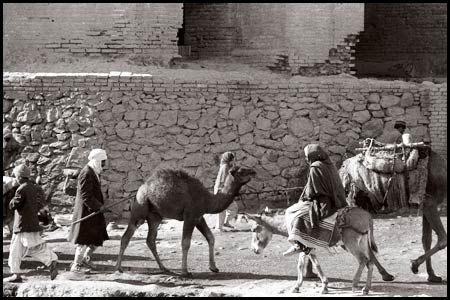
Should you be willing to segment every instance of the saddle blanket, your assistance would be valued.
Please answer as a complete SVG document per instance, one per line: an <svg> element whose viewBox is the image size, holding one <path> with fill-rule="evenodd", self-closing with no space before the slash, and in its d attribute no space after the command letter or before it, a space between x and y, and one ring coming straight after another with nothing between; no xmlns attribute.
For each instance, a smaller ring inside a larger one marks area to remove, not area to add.
<svg viewBox="0 0 450 300"><path fill-rule="evenodd" d="M336 218L338 213L337 212L332 215L324 219L319 222L319 227L312 229L309 215L300 216L293 229L292 234L296 237L306 246L315 248L316 247L322 247L327 248L336 245L339 240L339 234L336 225Z"/></svg>

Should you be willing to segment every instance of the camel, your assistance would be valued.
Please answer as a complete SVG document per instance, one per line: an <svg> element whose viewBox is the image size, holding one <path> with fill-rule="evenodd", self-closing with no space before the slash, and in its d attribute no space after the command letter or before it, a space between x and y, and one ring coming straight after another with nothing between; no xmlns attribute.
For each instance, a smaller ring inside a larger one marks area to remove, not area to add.
<svg viewBox="0 0 450 300"><path fill-rule="evenodd" d="M147 245L151 251L161 271L170 272L162 263L158 255L155 242L158 228L163 218L174 219L183 221L182 244L182 276L192 276L187 267L187 257L193 231L195 226L203 235L209 244L209 269L213 272L219 272L214 259L214 237L203 216L205 214L214 214L224 211L238 194L241 187L248 182L256 174L254 170L241 167L234 167L229 170L222 191L215 195L209 192L199 180L180 170L161 169L154 172L152 176L139 188L135 200L132 205L131 216L126 230L121 239L121 245L117 263L115 269L120 272L124 272L121 267L122 257L136 229L147 220L148 226Z"/></svg>
<svg viewBox="0 0 450 300"><path fill-rule="evenodd" d="M422 242L425 253L416 259L411 260L411 271L417 275L419 266L426 261L426 268L429 282L442 282L442 277L435 275L431 262L431 256L437 252L447 247L447 235L438 212L438 205L442 203L447 197L447 161L435 152L431 150L428 165L428 175L425 200L421 208L423 213L422 234ZM355 156L344 161L339 173L346 191L357 190L352 192L354 193L353 205L357 205L363 207L373 207L379 205L379 203L374 203L375 195L371 193L367 186L361 186L362 179L368 171ZM431 248L432 238L432 230L436 233L438 241L433 248ZM381 186L385 189L388 187Z"/></svg>
<svg viewBox="0 0 450 300"><path fill-rule="evenodd" d="M383 275L383 279L388 279L389 281L393 279L379 263L375 256L377 249L373 234L373 221L369 212L357 207L346 207L338 210L338 215L342 214L343 225L338 222L339 241L343 243L343 248L350 252L357 259L359 266L354 276L351 289L355 292L358 288L358 284L364 267L368 268L366 284L362 290L363 295L368 295L371 286L373 267L374 263ZM261 213L260 215L251 215L247 214L247 217L255 222L251 229L252 233L252 237L251 248L256 254L260 254L269 243L273 234L289 237L284 218L278 219ZM318 260L313 250L307 254L304 252L299 253L298 263L297 267L298 271L298 278L291 292L298 293L303 282L303 271L305 263L305 256L308 256L315 267L322 283L321 291L322 295L328 293L328 279L323 273Z"/></svg>

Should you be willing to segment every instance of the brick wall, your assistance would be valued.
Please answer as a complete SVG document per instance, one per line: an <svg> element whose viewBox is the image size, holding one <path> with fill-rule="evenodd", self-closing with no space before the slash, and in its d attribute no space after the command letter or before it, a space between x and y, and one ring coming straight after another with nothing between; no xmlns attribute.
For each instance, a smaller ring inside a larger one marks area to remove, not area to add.
<svg viewBox="0 0 450 300"><path fill-rule="evenodd" d="M334 162L339 165L346 153L358 146L358 141L366 137L375 137L384 142L392 136L394 119L403 116L406 120L415 140L429 140L430 101L438 102L447 96L441 86L431 86L412 83L349 79L305 78L290 81L280 80L275 82L214 80L178 80L136 74L115 72L102 74L22 74L4 73L3 120L5 126L12 126L15 137L28 145L21 156L32 162L34 174L39 166L43 171L43 181L47 189L54 185L58 186L54 199L63 200L54 204L70 205L71 199L62 195L63 178L62 173L72 148L77 149L74 164L83 165L90 148L104 147L110 159L104 182L104 190L110 201L131 196L156 167L172 167L181 168L196 176L211 190L217 172L216 157L226 151L235 151L239 163L254 168L258 175L243 189L261 191L304 185L306 167L302 149L307 143L318 142L325 146ZM285 195L262 194L259 198L243 197L246 208L258 206L269 201L272 206L287 207ZM297 200L298 194L289 194L291 202ZM437 92L430 98L430 90L435 88ZM117 210L128 210L126 204Z"/></svg>
<svg viewBox="0 0 450 300"><path fill-rule="evenodd" d="M32 61L37 57L46 56L50 57L54 54L82 56L115 56L125 54L131 54L151 56L166 62L172 57L178 56L177 39L177 33L182 24L182 3L41 3L3 3L3 43L4 47L3 60L4 65L12 65L16 62L25 59Z"/></svg>
<svg viewBox="0 0 450 300"><path fill-rule="evenodd" d="M447 70L447 3L367 3L365 11L365 29L356 50L356 56L357 74L362 75L375 75L399 77L407 77L446 76Z"/></svg>
<svg viewBox="0 0 450 300"><path fill-rule="evenodd" d="M341 65L338 71L332 73L323 72L318 75L344 73L349 71L350 60L336 59L336 56L330 55L330 49L349 46L346 39L350 34L357 35L363 28L364 3L343 3L339 4L329 3L290 3L286 4L264 3L186 3L184 9L185 43L191 46L192 56L197 57L222 56L230 55L239 61L250 64L256 67L265 68L269 67L274 70L290 71L294 74L299 74L298 70L299 66L318 67L314 64L323 63L331 59L335 65ZM278 66L279 55L287 56L288 68L283 69Z"/></svg>
<svg viewBox="0 0 450 300"><path fill-rule="evenodd" d="M447 130L448 126L447 121L447 84L438 85L432 86L430 93L430 122L429 126L432 145L433 149L440 154L446 158L447 158Z"/></svg>

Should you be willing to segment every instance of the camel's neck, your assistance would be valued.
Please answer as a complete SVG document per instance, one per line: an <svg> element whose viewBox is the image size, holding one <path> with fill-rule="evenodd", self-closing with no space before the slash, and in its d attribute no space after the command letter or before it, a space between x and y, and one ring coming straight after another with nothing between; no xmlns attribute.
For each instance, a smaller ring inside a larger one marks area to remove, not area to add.
<svg viewBox="0 0 450 300"><path fill-rule="evenodd" d="M208 202L209 206L206 213L213 214L219 213L223 211L228 208L228 207L232 202L234 198L233 196L223 193L219 192L218 194L214 195L212 195L210 201Z"/></svg>
<svg viewBox="0 0 450 300"><path fill-rule="evenodd" d="M275 221L276 220L272 217L267 216L263 215L264 216L261 216L262 225L268 229L274 234L282 235L283 236L288 237L288 234L287 229L284 222L284 219Z"/></svg>
<svg viewBox="0 0 450 300"><path fill-rule="evenodd" d="M225 210L231 204L233 200L239 193L239 192L241 185L229 181L228 183L224 185L221 192L220 192L215 195L213 195L209 202L210 206L207 212L208 213L212 214L219 213Z"/></svg>

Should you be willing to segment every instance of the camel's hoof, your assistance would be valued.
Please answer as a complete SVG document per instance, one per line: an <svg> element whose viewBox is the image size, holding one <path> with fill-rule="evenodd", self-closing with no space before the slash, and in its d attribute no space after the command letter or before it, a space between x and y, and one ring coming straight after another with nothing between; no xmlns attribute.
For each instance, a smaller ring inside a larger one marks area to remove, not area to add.
<svg viewBox="0 0 450 300"><path fill-rule="evenodd" d="M299 287L296 286L291 289L291 293L299 293Z"/></svg>
<svg viewBox="0 0 450 300"><path fill-rule="evenodd" d="M123 269L119 267L120 268L116 267L115 267L114 271L116 272L123 273Z"/></svg>
<svg viewBox="0 0 450 300"><path fill-rule="evenodd" d="M394 276L390 274L384 274L386 275L382 275L383 282L384 281L392 281L394 280Z"/></svg>
<svg viewBox="0 0 450 300"><path fill-rule="evenodd" d="M325 286L323 289L322 287L321 294L328 294L329 291L328 290Z"/></svg>
<svg viewBox="0 0 450 300"><path fill-rule="evenodd" d="M415 274L419 273L418 272L418 270L419 264L415 261L411 261L411 271Z"/></svg>
<svg viewBox="0 0 450 300"><path fill-rule="evenodd" d="M306 273L304 276L304 278L311 279L317 279L318 277L318 275L314 273Z"/></svg>
<svg viewBox="0 0 450 300"><path fill-rule="evenodd" d="M219 272L219 269L216 267L211 267L209 268L212 272L217 273Z"/></svg>
<svg viewBox="0 0 450 300"><path fill-rule="evenodd" d="M369 289L367 289L363 288L362 291L362 295L368 295L369 293Z"/></svg>
<svg viewBox="0 0 450 300"><path fill-rule="evenodd" d="M437 276L433 274L434 275L429 275L427 280L428 282L437 283L442 283L442 277Z"/></svg>

